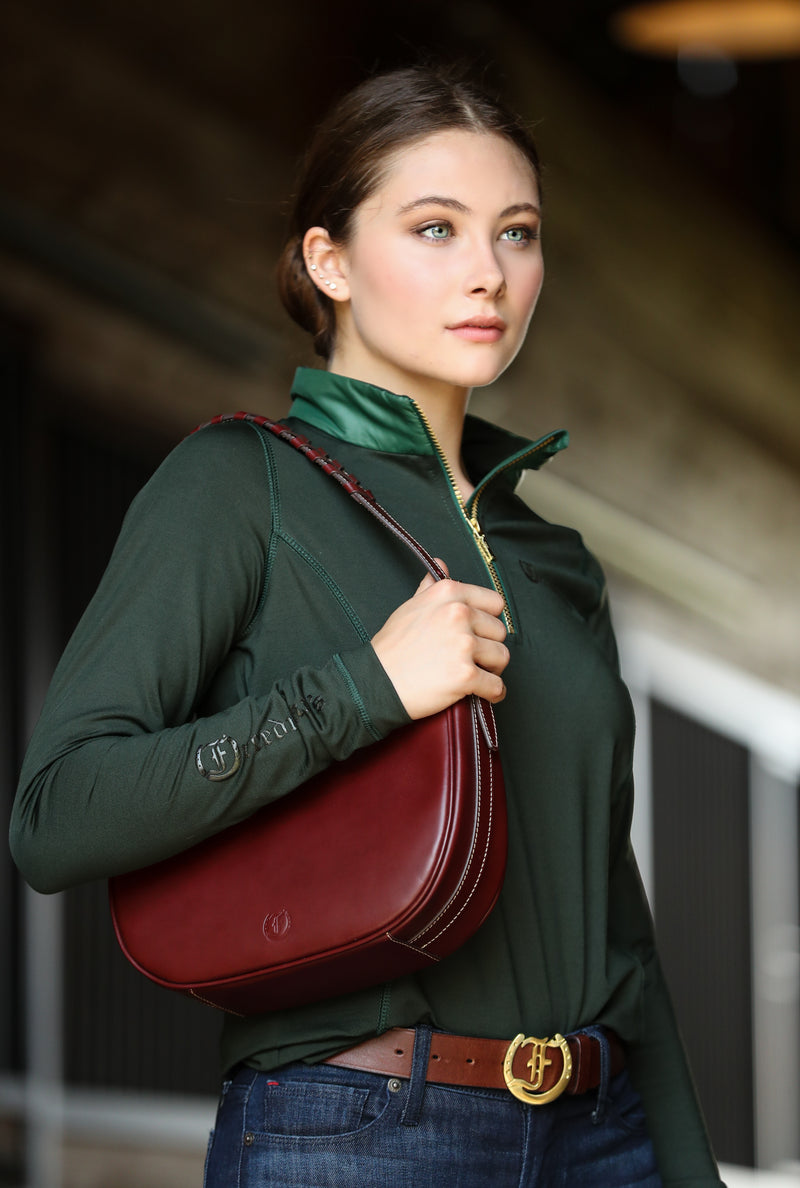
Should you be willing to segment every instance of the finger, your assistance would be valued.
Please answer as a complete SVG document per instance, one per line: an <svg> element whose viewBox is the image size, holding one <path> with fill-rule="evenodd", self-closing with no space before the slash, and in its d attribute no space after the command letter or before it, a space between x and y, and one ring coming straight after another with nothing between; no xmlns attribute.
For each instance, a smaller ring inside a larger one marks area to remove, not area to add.
<svg viewBox="0 0 800 1188"><path fill-rule="evenodd" d="M492 673L486 671L478 673L472 691L475 695L483 698L493 704L498 703L506 698L506 687L501 677Z"/></svg>
<svg viewBox="0 0 800 1188"><path fill-rule="evenodd" d="M492 588L457 582L450 579L437 582L434 596L446 602L458 602L496 617L502 614L504 609L504 602L502 596Z"/></svg>
<svg viewBox="0 0 800 1188"><path fill-rule="evenodd" d="M476 639L473 655L473 661L476 666L497 676L501 675L510 661L510 651L504 644L483 639Z"/></svg>
<svg viewBox="0 0 800 1188"><path fill-rule="evenodd" d="M500 618L482 611L473 611L470 621L470 626L473 634L478 637L502 643L507 637L507 628Z"/></svg>

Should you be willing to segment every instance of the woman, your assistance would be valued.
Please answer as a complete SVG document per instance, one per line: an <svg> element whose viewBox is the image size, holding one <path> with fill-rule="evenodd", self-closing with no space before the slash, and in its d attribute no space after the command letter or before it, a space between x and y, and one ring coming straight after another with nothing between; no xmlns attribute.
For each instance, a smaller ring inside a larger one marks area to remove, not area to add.
<svg viewBox="0 0 800 1188"><path fill-rule="evenodd" d="M227 1074L207 1164L206 1185L551 1185L709 1185L719 1183L655 954L649 917L629 844L633 726L630 702L618 674L602 574L575 532L542 521L513 494L518 478L566 445L563 432L531 443L465 415L471 388L494 381L519 351L542 284L539 163L526 129L475 88L434 69L410 69L371 79L342 101L314 138L302 174L279 282L284 303L313 337L327 370L297 372L289 423L339 460L420 540L449 566L452 581L420 580L412 558L300 456L250 424L228 423L193 435L173 453L133 504L104 579L61 663L23 771L11 835L25 876L43 891L149 864L241 820L324 767L473 692L496 705L508 801L511 848L503 894L487 923L455 955L419 975L296 1009L226 1022L222 1050ZM222 778L201 760L212 739L247 740L260 732L271 741ZM570 1035L577 1069L552 1102L535 1100L561 1058L549 1036ZM520 1102L503 1086L502 1055L520 1033L525 1088Z"/></svg>

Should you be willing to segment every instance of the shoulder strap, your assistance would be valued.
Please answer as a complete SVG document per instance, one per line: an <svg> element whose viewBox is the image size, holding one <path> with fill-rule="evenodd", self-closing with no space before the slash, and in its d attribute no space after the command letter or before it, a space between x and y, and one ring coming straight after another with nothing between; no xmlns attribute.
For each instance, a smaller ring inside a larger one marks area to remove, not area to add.
<svg viewBox="0 0 800 1188"><path fill-rule="evenodd" d="M295 433L285 425L263 416L242 412L237 412L217 416L197 427L196 431L212 425L233 421L247 421L265 429L297 450L335 480L357 502L373 515L382 525L411 550L427 570L439 581L447 576L444 570L426 549L387 511L379 504L371 491L361 485L357 479L323 450L315 447L305 436Z"/></svg>

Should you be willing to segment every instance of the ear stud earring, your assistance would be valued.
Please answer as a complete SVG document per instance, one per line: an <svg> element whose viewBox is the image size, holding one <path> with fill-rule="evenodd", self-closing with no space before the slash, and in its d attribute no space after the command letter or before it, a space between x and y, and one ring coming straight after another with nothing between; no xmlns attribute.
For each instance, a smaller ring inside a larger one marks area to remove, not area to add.
<svg viewBox="0 0 800 1188"><path fill-rule="evenodd" d="M310 272L317 272L319 280L331 290L335 290L337 288L336 283L326 279L323 273L318 269L317 265L309 261L308 265Z"/></svg>

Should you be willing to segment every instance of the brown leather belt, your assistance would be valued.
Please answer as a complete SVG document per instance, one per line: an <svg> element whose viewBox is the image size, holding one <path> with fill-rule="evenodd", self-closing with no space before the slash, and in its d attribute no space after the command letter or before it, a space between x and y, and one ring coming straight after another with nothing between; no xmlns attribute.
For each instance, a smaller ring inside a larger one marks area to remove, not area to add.
<svg viewBox="0 0 800 1188"><path fill-rule="evenodd" d="M601 1079L601 1041L595 1036L584 1033L541 1039L519 1035L512 1041L466 1037L434 1032L426 1078L429 1082L458 1086L508 1090L521 1100L531 1104L545 1104L565 1092L572 1095L581 1094L599 1086ZM331 1057L326 1063L398 1078L409 1078L411 1074L415 1030L397 1028ZM625 1066L625 1053L619 1037L609 1029L603 1029L609 1049L609 1075L614 1076Z"/></svg>

